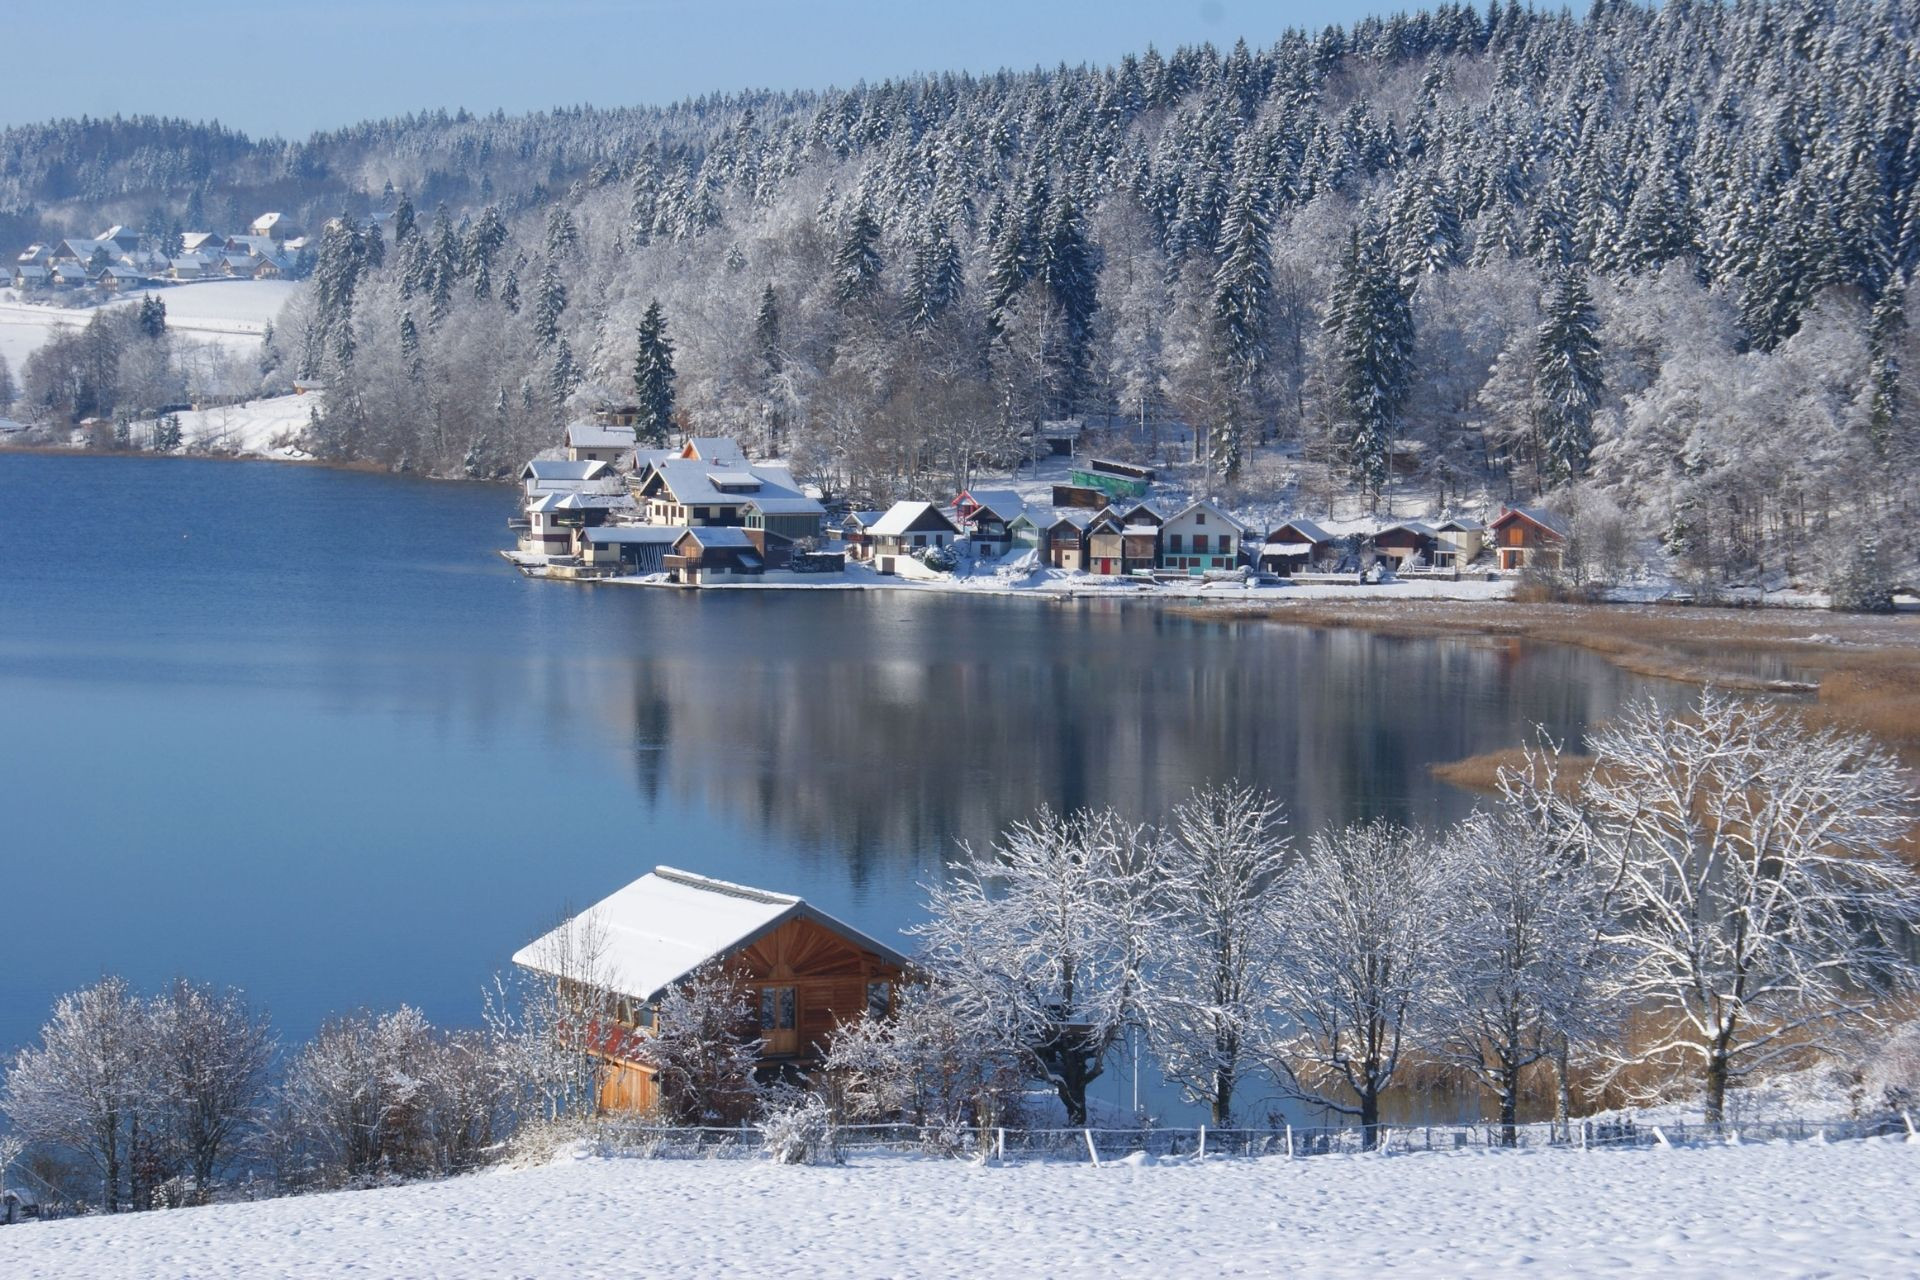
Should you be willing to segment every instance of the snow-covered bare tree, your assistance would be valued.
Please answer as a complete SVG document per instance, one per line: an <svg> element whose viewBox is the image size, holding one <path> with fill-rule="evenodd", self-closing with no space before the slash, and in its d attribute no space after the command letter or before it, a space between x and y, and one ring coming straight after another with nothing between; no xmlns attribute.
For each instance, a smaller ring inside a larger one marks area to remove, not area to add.
<svg viewBox="0 0 1920 1280"><path fill-rule="evenodd" d="M1272 965L1272 995L1285 1027L1272 1046L1282 1090L1298 1100L1359 1121L1369 1147L1378 1139L1381 1097L1391 1083L1443 977L1445 950L1439 924L1446 916L1447 883L1441 860L1418 832L1386 822L1370 822L1317 833L1284 874L1272 899L1277 939Z"/></svg>
<svg viewBox="0 0 1920 1280"><path fill-rule="evenodd" d="M756 1079L761 1041L757 1033L758 1002L742 971L711 961L668 989L658 1002L656 1031L637 1042L636 1057L655 1071L659 1109L670 1122L689 1125L736 1124L750 1117L759 1109L762 1091Z"/></svg>
<svg viewBox="0 0 1920 1280"><path fill-rule="evenodd" d="M484 1015L496 1068L513 1095L515 1109L524 1120L547 1121L590 1115L596 1109L604 1056L630 1057L640 1034L618 1019L617 973L609 958L609 933L605 921L592 911L576 915L569 913L536 944L535 954L510 977L497 976L484 994Z"/></svg>
<svg viewBox="0 0 1920 1280"><path fill-rule="evenodd" d="M153 1138L156 1114L150 1010L123 978L110 976L91 986L58 999L37 1043L19 1051L8 1070L0 1106L16 1130L33 1143L46 1145L82 1159L94 1173L101 1207L108 1212L138 1206L136 1159Z"/></svg>
<svg viewBox="0 0 1920 1280"><path fill-rule="evenodd" d="M1269 794L1244 786L1219 786L1199 789L1175 807L1159 861L1160 896L1168 915L1164 946L1153 977L1147 1020L1167 1078L1179 1085L1186 1100L1208 1107L1215 1125L1231 1122L1238 1085L1259 1063L1259 1049L1268 1039L1271 1005L1266 988L1274 948L1266 899L1278 876L1287 846L1280 807Z"/></svg>
<svg viewBox="0 0 1920 1280"><path fill-rule="evenodd" d="M1150 889L1158 844L1155 834L1106 809L1061 816L1044 809L1032 819L1014 824L989 851L966 850L946 882L931 889L932 920L917 929L926 942L928 963L948 986L962 1015L999 1043L1023 1049L1035 1073L1054 1087L1072 1125L1087 1123L1087 1090L1128 1028L1140 1024L1146 971L1163 926Z"/></svg>
<svg viewBox="0 0 1920 1280"><path fill-rule="evenodd" d="M891 1010L875 1011L837 1031L822 1068L840 1108L850 1120L907 1120L932 1132L1007 1123L1027 1078L1021 1051L984 1032L977 1019L966 1017L954 995L936 984L915 983L896 988Z"/></svg>
<svg viewBox="0 0 1920 1280"><path fill-rule="evenodd" d="M1685 714L1668 714L1649 700L1596 733L1589 744L1596 761L1581 790L1596 856L1617 879L1612 940L1629 958L1616 998L1652 1016L1660 1031L1621 1061L1683 1064L1698 1072L1709 1122L1721 1120L1729 1087L1785 1056L1831 1045L1836 1033L1874 1021L1876 1003L1920 981L1907 939L1920 921L1920 881L1894 848L1911 827L1911 798L1896 762L1862 737L1812 727L1777 707L1709 691Z"/></svg>
<svg viewBox="0 0 1920 1280"><path fill-rule="evenodd" d="M241 993L178 980L151 1004L151 1065L169 1138L176 1148L191 1198L204 1201L211 1193L216 1178L240 1153L241 1143L260 1119L276 1044L265 1015L249 1007Z"/></svg>

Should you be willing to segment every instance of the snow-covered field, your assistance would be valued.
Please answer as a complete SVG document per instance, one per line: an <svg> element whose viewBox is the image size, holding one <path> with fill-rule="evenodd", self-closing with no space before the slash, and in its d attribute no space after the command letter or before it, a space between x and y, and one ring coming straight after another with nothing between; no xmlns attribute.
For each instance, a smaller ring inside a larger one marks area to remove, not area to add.
<svg viewBox="0 0 1920 1280"><path fill-rule="evenodd" d="M909 1157L858 1157L846 1167L802 1168L747 1161L580 1160L418 1186L0 1229L0 1274L9 1277L627 1276L1279 1276L1657 1275L1662 1276L1894 1276L1920 1274L1920 1220L1911 1212L1920 1146L1877 1140L1618 1151L1489 1152L1088 1165L1036 1163L995 1168Z"/></svg>
<svg viewBox="0 0 1920 1280"><path fill-rule="evenodd" d="M200 339L211 339L250 351L255 349L267 323L274 319L299 284L282 280L251 281L207 281L152 289L152 293L166 303L170 328ZM0 289L0 353L18 374L28 355L44 343L55 325L84 326L99 309L23 303L12 289Z"/></svg>
<svg viewBox="0 0 1920 1280"><path fill-rule="evenodd" d="M303 459L310 455L280 443L304 430L317 401L312 396L284 395L178 414L184 446L188 449L285 459Z"/></svg>

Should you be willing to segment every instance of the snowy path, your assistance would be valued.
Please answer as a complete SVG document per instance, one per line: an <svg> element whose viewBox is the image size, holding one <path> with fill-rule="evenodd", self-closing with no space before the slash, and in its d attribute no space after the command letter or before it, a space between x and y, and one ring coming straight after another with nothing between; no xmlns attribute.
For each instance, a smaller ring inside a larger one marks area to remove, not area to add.
<svg viewBox="0 0 1920 1280"><path fill-rule="evenodd" d="M1920 1221L1911 1213L1920 1146L1876 1141L1611 1152L1556 1151L1246 1160L1158 1166L1037 1164L991 1169L913 1158L864 1157L845 1168L790 1168L753 1161L582 1161L414 1187L0 1229L0 1274L9 1277L525 1276L1018 1275L1069 1277L1172 1275L1452 1276L1614 1274L1697 1276L1911 1275L1920 1272Z"/></svg>

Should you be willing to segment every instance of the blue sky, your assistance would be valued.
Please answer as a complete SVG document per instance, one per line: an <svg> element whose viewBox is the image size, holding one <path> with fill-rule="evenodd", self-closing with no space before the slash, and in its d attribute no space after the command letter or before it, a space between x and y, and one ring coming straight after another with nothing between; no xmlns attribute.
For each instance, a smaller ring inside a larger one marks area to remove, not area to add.
<svg viewBox="0 0 1920 1280"><path fill-rule="evenodd" d="M711 90L825 87L916 72L1114 61L1125 52L1203 41L1269 43L1291 24L1315 28L1387 8L1360 0L1251 3L1247 0L892 0L626 0L552 0L540 4L477 0L334 0L294 6L209 0L186 4L109 0L86 6L88 29L104 38L82 42L126 61L109 71L101 58L10 57L0 80L0 123L17 124L67 116L148 113L217 120L250 133L303 136L315 129L435 107L518 111L565 104L625 105L666 102Z"/></svg>

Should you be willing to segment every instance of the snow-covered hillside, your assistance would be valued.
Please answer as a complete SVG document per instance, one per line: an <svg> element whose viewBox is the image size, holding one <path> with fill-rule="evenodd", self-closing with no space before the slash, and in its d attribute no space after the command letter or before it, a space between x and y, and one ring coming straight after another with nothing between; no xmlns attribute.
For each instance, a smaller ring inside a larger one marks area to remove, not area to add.
<svg viewBox="0 0 1920 1280"><path fill-rule="evenodd" d="M863 1157L842 1168L805 1168L746 1161L584 1160L399 1188L0 1229L0 1274L9 1277L527 1276L1042 1275L1053 1277L1163 1275L1618 1275L1701 1276L1910 1275L1920 1271L1920 1222L1910 1213L1920 1146L1876 1141L1607 1151L1559 1150L1207 1161L1203 1164L1030 1164L995 1169L912 1157Z"/></svg>
<svg viewBox="0 0 1920 1280"><path fill-rule="evenodd" d="M255 351L266 327L300 286L296 282L281 280L222 280L155 288L152 293L167 305L169 327L183 335ZM17 377L28 356L42 345L56 324L82 328L99 309L24 303L12 289L0 289L0 356L7 360Z"/></svg>

